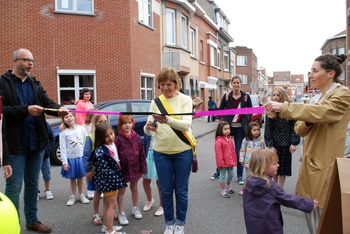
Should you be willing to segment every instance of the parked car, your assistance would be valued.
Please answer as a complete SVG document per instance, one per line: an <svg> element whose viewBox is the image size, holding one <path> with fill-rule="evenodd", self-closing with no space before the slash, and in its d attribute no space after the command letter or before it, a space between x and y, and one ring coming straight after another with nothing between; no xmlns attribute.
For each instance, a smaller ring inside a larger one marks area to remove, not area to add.
<svg viewBox="0 0 350 234"><path fill-rule="evenodd" d="M251 118L251 122L253 122L254 121L259 123L261 127L264 121L263 116L264 115L260 113L256 113L254 114L253 114ZM251 100L252 102L252 106L254 107L258 107L262 106L262 103L260 101L258 96L256 95L250 95Z"/></svg>
<svg viewBox="0 0 350 234"><path fill-rule="evenodd" d="M150 107L151 100L114 100L112 101L102 102L98 104L94 105L94 109L103 111L120 112L148 112ZM59 134L60 132L59 127L62 122L61 119L55 119L55 121L50 120L50 124L52 128L56 143L55 148L51 155L51 162L57 165L61 165L61 156L59 144ZM132 115L135 120L135 126L134 131L142 137L143 137L144 133L143 128L146 123L148 115ZM119 116L117 115L110 115L110 123L117 133L117 128Z"/></svg>

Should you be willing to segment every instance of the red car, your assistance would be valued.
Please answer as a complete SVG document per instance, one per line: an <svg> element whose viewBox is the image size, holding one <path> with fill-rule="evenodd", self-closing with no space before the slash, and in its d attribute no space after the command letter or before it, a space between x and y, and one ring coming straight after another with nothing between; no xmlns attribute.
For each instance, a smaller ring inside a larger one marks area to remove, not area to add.
<svg viewBox="0 0 350 234"><path fill-rule="evenodd" d="M253 114L251 119L252 123L254 121L259 123L262 128L262 124L264 121L263 116L264 115L260 113L256 113L254 114ZM259 107L263 105L261 103L258 96L256 95L250 95L251 100L252 102L252 106L255 107Z"/></svg>

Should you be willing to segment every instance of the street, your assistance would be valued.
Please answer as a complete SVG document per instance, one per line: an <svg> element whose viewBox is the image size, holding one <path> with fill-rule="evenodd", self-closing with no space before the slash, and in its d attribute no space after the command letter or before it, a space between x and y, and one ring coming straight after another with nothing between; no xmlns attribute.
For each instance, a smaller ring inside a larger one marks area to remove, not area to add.
<svg viewBox="0 0 350 234"><path fill-rule="evenodd" d="M229 198L224 198L219 194L220 188L218 180L210 180L211 175L215 172L214 139L214 132L209 133L197 139L197 150L199 165L199 171L191 174L189 192L189 207L187 217L187 222L185 228L185 233L193 234L212 233L232 233L237 234L246 233L242 205L242 196L238 195L238 191L242 186L237 184L235 178L232 184L236 193ZM65 205L70 195L69 181L61 177L60 173L61 167L54 165L51 169L53 178L51 182L51 190L54 196L54 200L47 200L42 196L38 204L38 217L41 222L51 227L54 233L62 233L66 234L75 233L99 233L102 226L94 226L92 222L93 214L92 202L86 205L79 202L70 207ZM164 217L158 217L154 216L159 199L157 193L155 182L152 183L155 204L149 212L142 212L143 216L141 220L134 219L131 214L131 196L129 188L125 195L125 210L129 221L129 225L123 227L122 231L132 234L144 234L148 233L157 234L162 234L165 228ZM282 212L284 219L284 231L288 234L293 234L306 233L307 231L303 213L300 211L283 207ZM296 152L293 156L293 175L286 178L285 188L286 192L293 194L298 173L299 163L300 146L299 145ZM140 179L139 184L139 207L142 211L146 198L142 186L142 182ZM34 232L27 231L25 227L25 219L23 213L23 203L21 203L21 233L25 234ZM0 183L0 191L4 192L5 180L1 176ZM44 184L40 174L40 181L41 195L43 196ZM203 127L211 125L216 126L217 122L208 124L203 121ZM100 213L102 213L102 199L100 205ZM23 201L23 189L20 199ZM1 167L0 176L4 175ZM116 220L114 224L119 224Z"/></svg>

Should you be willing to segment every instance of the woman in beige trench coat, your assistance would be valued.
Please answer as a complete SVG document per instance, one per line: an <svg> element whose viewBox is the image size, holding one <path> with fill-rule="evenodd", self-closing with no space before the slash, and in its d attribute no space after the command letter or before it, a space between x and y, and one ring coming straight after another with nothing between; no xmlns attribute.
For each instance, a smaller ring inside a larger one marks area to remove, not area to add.
<svg viewBox="0 0 350 234"><path fill-rule="evenodd" d="M313 88L319 89L320 93L312 98L308 104L300 103L288 103L270 102L264 107L268 111L279 111L282 118L298 120L294 127L297 134L304 138L303 158L296 187L296 195L319 201L318 208L310 214L305 214L310 233L316 233L322 210L325 204L325 199L329 188L329 184L333 169L336 157L344 157L345 139L347 127L349 120L350 98L350 90L340 84L339 76L342 72L340 64L346 60L346 55L337 55L325 54L316 58L312 66L309 76Z"/></svg>

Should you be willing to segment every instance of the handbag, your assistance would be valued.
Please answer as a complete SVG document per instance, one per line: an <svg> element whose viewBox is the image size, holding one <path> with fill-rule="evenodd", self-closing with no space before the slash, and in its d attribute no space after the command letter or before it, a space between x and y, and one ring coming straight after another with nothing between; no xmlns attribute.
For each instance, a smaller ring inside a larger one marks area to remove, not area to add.
<svg viewBox="0 0 350 234"><path fill-rule="evenodd" d="M196 155L196 141L193 135L185 131L180 131L171 127L172 129L181 140L185 143L189 145L191 145L193 154L192 168L192 172L197 172L198 170L198 163ZM174 112L166 99L163 94L154 100L158 108L162 114L173 114ZM175 114L173 118L179 119Z"/></svg>

